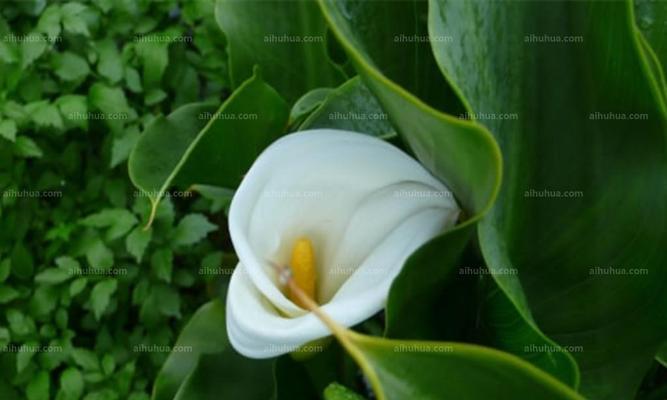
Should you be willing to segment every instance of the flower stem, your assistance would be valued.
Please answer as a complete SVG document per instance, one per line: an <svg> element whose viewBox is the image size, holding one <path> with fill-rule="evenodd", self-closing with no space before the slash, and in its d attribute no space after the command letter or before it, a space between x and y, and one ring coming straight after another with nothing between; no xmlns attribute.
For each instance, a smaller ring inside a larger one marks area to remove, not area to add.
<svg viewBox="0 0 667 400"><path fill-rule="evenodd" d="M362 337L362 336L340 325L324 312L321 309L318 304L305 293L297 284L292 275L290 268L278 265L272 262L269 262L277 272L280 278L281 283L287 285L291 292L305 308L312 312L332 333L340 343L359 365L370 381L378 400L383 400L386 398L378 377L376 372L372 367L364 356L362 351L353 341L354 336Z"/></svg>

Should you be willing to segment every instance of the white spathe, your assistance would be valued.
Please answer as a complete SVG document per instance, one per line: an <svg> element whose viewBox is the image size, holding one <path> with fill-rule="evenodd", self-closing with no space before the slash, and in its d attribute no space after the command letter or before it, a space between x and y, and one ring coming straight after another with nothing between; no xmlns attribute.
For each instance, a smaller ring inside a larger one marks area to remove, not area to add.
<svg viewBox="0 0 667 400"><path fill-rule="evenodd" d="M252 358L269 358L295 350L298 346L329 335L329 330L310 312L296 305L282 292L275 268L270 264L287 265L295 241L302 237L310 238L315 252L317 275L317 301L325 313L344 326L352 326L372 316L384 307L390 286L408 256L428 240L456 223L460 210L449 190L413 159L397 148L379 139L357 133L328 129L319 129L287 135L274 143L259 156L244 178L233 199L229 214L229 228L239 263L232 276L227 297L227 328L230 342L239 353Z"/></svg>

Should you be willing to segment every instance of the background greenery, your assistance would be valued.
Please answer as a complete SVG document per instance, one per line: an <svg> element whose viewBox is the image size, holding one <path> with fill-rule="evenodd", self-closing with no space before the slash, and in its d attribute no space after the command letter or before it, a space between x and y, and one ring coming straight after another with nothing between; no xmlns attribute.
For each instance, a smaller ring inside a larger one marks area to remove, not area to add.
<svg viewBox="0 0 667 400"><path fill-rule="evenodd" d="M0 399L148 399L155 378L169 351L135 352L135 345L173 345L181 328L195 309L217 290L199 270L204 264L216 269L223 265L221 249L229 247L222 216L208 213L213 202L181 192L163 202L151 230L143 231L150 208L149 199L131 185L127 172L127 159L142 130L156 117L187 102L204 99L220 102L229 92L223 38L213 18L211 1L192 1L179 6L177 2L124 1L65 2L7 1L0 2L0 165L0 186L3 190L0 217L0 344L58 346L62 352L0 352ZM12 190L49 191L61 193L58 197L12 197ZM47 36L58 40L22 41L10 39L30 34ZM109 275L84 273L90 268L111 269ZM163 35L189 38L189 42L169 42ZM127 272L114 275L113 269ZM83 274L71 272L83 268Z"/></svg>

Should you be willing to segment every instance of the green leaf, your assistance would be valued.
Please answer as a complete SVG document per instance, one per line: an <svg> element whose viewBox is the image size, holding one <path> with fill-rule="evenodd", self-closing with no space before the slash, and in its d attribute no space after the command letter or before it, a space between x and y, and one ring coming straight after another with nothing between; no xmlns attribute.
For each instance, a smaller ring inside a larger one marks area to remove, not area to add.
<svg viewBox="0 0 667 400"><path fill-rule="evenodd" d="M234 194L233 190L225 188L207 185L194 185L190 188L212 202L210 212L213 214L217 213L224 208L225 214L227 214L232 199Z"/></svg>
<svg viewBox="0 0 667 400"><path fill-rule="evenodd" d="M69 294L73 297L82 292L83 290L86 286L88 281L87 278L82 277L75 280L71 282L69 289Z"/></svg>
<svg viewBox="0 0 667 400"><path fill-rule="evenodd" d="M9 309L6 313L6 317L9 324L9 327L12 333L17 336L26 336L36 331L34 320L20 311L15 309Z"/></svg>
<svg viewBox="0 0 667 400"><path fill-rule="evenodd" d="M102 368L103 372L107 375L111 375L113 372L116 366L115 361L113 356L109 354L106 354L102 359Z"/></svg>
<svg viewBox="0 0 667 400"><path fill-rule="evenodd" d="M57 305L59 292L57 287L48 285L46 286L38 286L35 290L28 304L30 314L36 317L45 317L52 313Z"/></svg>
<svg viewBox="0 0 667 400"><path fill-rule="evenodd" d="M159 87L163 76L169 61L168 52L169 42L164 40L163 35L148 35L137 42L135 46L135 51L138 56L143 67L143 83L146 88L154 88Z"/></svg>
<svg viewBox="0 0 667 400"><path fill-rule="evenodd" d="M663 89L663 101L667 101L667 80L665 75L667 66L667 25L663 22L667 20L667 4L663 2L656 2L645 0L636 0L632 3L635 5L635 14L636 24L641 32L638 36L646 55L647 60L653 68L654 76Z"/></svg>
<svg viewBox="0 0 667 400"><path fill-rule="evenodd" d="M27 400L49 400L49 393L50 383L49 376L48 372L44 371L40 371L36 374L35 374L29 382L26 388L26 394Z"/></svg>
<svg viewBox="0 0 667 400"><path fill-rule="evenodd" d="M458 268L463 250L474 232L470 226L466 228L456 228L428 242L409 257L401 271L392 284L387 301L385 335L392 338L401 339L438 340L444 338L450 340L461 339L461 335L455 331L457 321L475 317L477 305L473 298L459 303L457 298L465 298L473 294L465 292L470 283L458 279ZM425 275L430 278L425 280Z"/></svg>
<svg viewBox="0 0 667 400"><path fill-rule="evenodd" d="M256 75L238 88L216 112L207 104L194 104L183 106L165 118L160 116L152 121L141 136L129 159L129 172L132 183L146 193L152 204L152 210L149 222L153 219L158 205L166 190L173 184L188 186L195 183L234 188L239 184L243 175L260 152L282 133L288 118L287 106L277 93Z"/></svg>
<svg viewBox="0 0 667 400"><path fill-rule="evenodd" d="M128 212L121 213L118 219L107 231L106 240L110 241L121 237L131 230L133 226L137 224L138 220L130 211L124 210Z"/></svg>
<svg viewBox="0 0 667 400"><path fill-rule="evenodd" d="M201 356L194 371L187 377L175 396L173 400L188 400L192 399L207 400L212 400L230 398L241 398L245 400L263 400L271 398L274 392L273 369L273 360L253 360L244 357L228 348L224 353L210 355L206 354Z"/></svg>
<svg viewBox="0 0 667 400"><path fill-rule="evenodd" d="M32 277L34 269L34 263L33 258L31 254L28 250L23 244L19 243L14 248L11 255L11 260L12 274L21 279L26 279Z"/></svg>
<svg viewBox="0 0 667 400"><path fill-rule="evenodd" d="M108 307L112 295L116 292L117 286L117 281L114 279L108 279L97 283L93 288L90 295L91 305L96 319L99 320Z"/></svg>
<svg viewBox="0 0 667 400"><path fill-rule="evenodd" d="M378 380L387 399L422 398L440 399L449 397L464 398L529 398L552 399L580 399L581 397L564 385L530 365L506 354L493 350L472 345L451 344L451 353L444 353L440 350L448 345L440 343L429 343L390 341L366 337L356 341L371 367L377 375ZM412 352L403 350L415 346L418 350Z"/></svg>
<svg viewBox="0 0 667 400"><path fill-rule="evenodd" d="M84 383L83 376L80 371L76 368L70 367L62 372L60 379L60 389L64 394L67 399L79 399L83 393L84 389Z"/></svg>
<svg viewBox="0 0 667 400"><path fill-rule="evenodd" d="M117 83L123 78L124 72L122 60L115 43L112 39L107 38L97 43L96 48L98 52L98 60L97 69L98 73L108 79L113 84Z"/></svg>
<svg viewBox="0 0 667 400"><path fill-rule="evenodd" d="M667 343L663 343L663 344L658 353L656 357L656 358L663 366L667 367Z"/></svg>
<svg viewBox="0 0 667 400"><path fill-rule="evenodd" d="M0 328L0 346L5 346L9 343L11 339L11 335L8 329L6 328Z"/></svg>
<svg viewBox="0 0 667 400"><path fill-rule="evenodd" d="M11 287L9 286L0 286L0 304L5 304L10 302L14 300L19 297L19 292Z"/></svg>
<svg viewBox="0 0 667 400"><path fill-rule="evenodd" d="M151 89L145 93L144 103L148 106L151 106L157 104L161 102L167 97L167 93L160 89Z"/></svg>
<svg viewBox="0 0 667 400"><path fill-rule="evenodd" d="M171 282L172 271L173 265L173 254L171 250L166 248L164 249L160 249L154 252L151 258L151 265L153 273L155 274L157 278L166 282L169 283Z"/></svg>
<svg viewBox="0 0 667 400"><path fill-rule="evenodd" d="M74 53L66 51L61 53L54 53L54 54L51 60L51 66L53 69L55 74L64 81L79 81L86 77L90 71L88 64L85 59Z"/></svg>
<svg viewBox="0 0 667 400"><path fill-rule="evenodd" d="M52 104L45 100L43 101L39 101L27 104L25 109L34 123L39 127L46 128L55 128L61 131L64 127L64 123L56 105Z"/></svg>
<svg viewBox="0 0 667 400"><path fill-rule="evenodd" d="M451 108L450 90L445 84L427 48L416 43L411 46L381 46L388 38L393 38L395 33L411 33L420 28L415 21L420 21L425 8L423 2L361 2L320 0L323 13L366 84L386 112L392 116L392 122L398 132L408 143L421 163L437 177L446 182L470 218L466 222L471 224L477 221L492 204L500 183L500 156L498 147L488 131L479 125L457 119L434 108L446 104ZM379 11L390 13L391 23L381 25L376 29L368 29L368 26L377 26L375 17ZM419 65L401 63L396 61L415 58L422 57L424 62ZM379 49L372 54L366 53L367 49ZM355 15L352 20L345 15ZM375 65L382 65L382 71Z"/></svg>
<svg viewBox="0 0 667 400"><path fill-rule="evenodd" d="M125 81L128 89L133 92L138 93L142 92L143 88L142 87L141 80L139 74L136 69L129 66L126 66L124 71Z"/></svg>
<svg viewBox="0 0 667 400"><path fill-rule="evenodd" d="M227 347L227 337L225 333L225 321L224 306L217 300L205 304L196 311L181 332L173 348L192 350L190 351L175 351L171 353L163 365L156 379L153 388L152 400L172 400L182 383L195 368L201 355L206 354L213 354L221 352ZM222 388L222 384L217 387Z"/></svg>
<svg viewBox="0 0 667 400"><path fill-rule="evenodd" d="M17 128L16 123L12 120L2 120L0 123L0 137L7 139L8 141L15 142L16 140L16 136Z"/></svg>
<svg viewBox="0 0 667 400"><path fill-rule="evenodd" d="M125 209L106 209L88 216L80 222L85 226L100 228L108 228L106 235L106 240L110 241L125 235L138 221L132 212Z"/></svg>
<svg viewBox="0 0 667 400"><path fill-rule="evenodd" d="M78 261L71 257L67 256L62 256L55 259L55 262L58 267L66 270L70 273L75 273L72 271L76 271L80 269L80 265Z"/></svg>
<svg viewBox="0 0 667 400"><path fill-rule="evenodd" d="M201 214L189 214L180 220L173 232L171 242L175 246L183 246L195 244L203 239L209 233L217 229L217 226L209 222L205 216Z"/></svg>
<svg viewBox="0 0 667 400"><path fill-rule="evenodd" d="M45 284L58 284L66 281L73 277L72 271L60 268L52 268L44 270L35 276L35 282Z"/></svg>
<svg viewBox="0 0 667 400"><path fill-rule="evenodd" d="M9 275L11 271L11 259L7 258L1 261L0 262L0 282L4 282L7 278Z"/></svg>
<svg viewBox="0 0 667 400"><path fill-rule="evenodd" d="M667 331L667 297L665 291L667 254L663 251L667 222L667 186L663 184L667 171L667 113L660 89L633 24L630 2L571 2L487 4L439 0L430 2L430 35L436 37L453 37L452 42L433 41L434 52L442 69L468 106L469 113L490 129L499 140L507 163L506 182L492 213L479 226L481 249L495 279L523 318L565 348L580 349L573 353L581 368L583 393L592 398L632 398ZM554 38L580 37L578 42L546 43L531 40L544 34ZM642 275L618 275L627 269L646 269ZM501 274L500 269L511 265L518 270L518 275ZM521 118L490 118L501 113L513 113ZM594 271L607 268L620 270L619 274ZM504 38L500 44L497 39L502 30ZM631 118L631 113L648 118Z"/></svg>
<svg viewBox="0 0 667 400"><path fill-rule="evenodd" d="M363 397L344 386L337 383L332 383L328 386L327 386L324 392L324 400L364 400Z"/></svg>
<svg viewBox="0 0 667 400"><path fill-rule="evenodd" d="M159 321L160 316L170 318L181 318L180 306L180 297L178 292L174 288L163 283L160 283L151 285L146 298L143 302L140 313L141 320L148 325L153 325Z"/></svg>
<svg viewBox="0 0 667 400"><path fill-rule="evenodd" d="M364 84L359 77L355 77L329 93L320 106L300 125L300 129L332 128L364 133L383 138L389 138L397 134L389 122L387 113L383 111L377 100Z"/></svg>
<svg viewBox="0 0 667 400"><path fill-rule="evenodd" d="M89 215L80 221L83 225L92 227L97 228L106 228L111 226L116 223L116 219L120 217L124 213L130 212L124 209L113 208L109 208Z"/></svg>
<svg viewBox="0 0 667 400"><path fill-rule="evenodd" d="M70 2L62 5L62 22L64 30L73 34L80 34L86 36L90 35L86 22L81 13L86 10L86 6L75 2Z"/></svg>
<svg viewBox="0 0 667 400"><path fill-rule="evenodd" d="M319 106L333 90L332 88L317 88L308 92L298 99L292 107L289 120L291 125L297 122L300 122Z"/></svg>
<svg viewBox="0 0 667 400"><path fill-rule="evenodd" d="M307 0L298 0L285 2L217 0L215 12L217 21L227 38L230 69L232 83L236 87L252 75L254 66L259 65L268 83L274 87L291 103L295 101L304 93L314 88L335 86L342 82L343 74L327 57L325 41L326 25L315 2Z"/></svg>
<svg viewBox="0 0 667 400"><path fill-rule="evenodd" d="M41 34L36 32L32 32L27 35L27 40L22 41L20 46L21 48L22 63L21 64L22 68L25 68L29 66L36 60L43 55L47 48L47 39Z"/></svg>
<svg viewBox="0 0 667 400"><path fill-rule="evenodd" d="M98 82L91 86L88 96L90 104L93 109L99 110L102 114L101 116L109 126L110 128L118 130L127 122L134 120L137 116L129 106L123 90L119 88L110 87Z"/></svg>
<svg viewBox="0 0 667 400"><path fill-rule="evenodd" d="M67 128L71 128L78 127L84 130L88 130L88 110L87 97L80 95L65 95L58 98L55 103L64 119L64 123Z"/></svg>
<svg viewBox="0 0 667 400"><path fill-rule="evenodd" d="M55 4L47 7L42 13L37 23L37 30L45 34L49 37L54 38L60 34L61 30L61 14L60 5Z"/></svg>
<svg viewBox="0 0 667 400"><path fill-rule="evenodd" d="M88 264L93 268L110 268L113 264L114 259L114 255L112 251L108 248L102 240L98 238L94 238L87 249L85 253Z"/></svg>
<svg viewBox="0 0 667 400"><path fill-rule="evenodd" d="M14 149L17 155L27 158L40 158L43 156L43 152L39 146L30 138L25 136L17 136L14 146Z"/></svg>
<svg viewBox="0 0 667 400"><path fill-rule="evenodd" d="M140 263L144 253L149 244L152 237L152 228L148 229L144 229L141 227L135 227L132 231L126 238L126 248L129 253L133 256L138 263Z"/></svg>
<svg viewBox="0 0 667 400"><path fill-rule="evenodd" d="M515 356L493 349L476 345L452 342L436 342L391 340L358 334L339 326L320 311L319 316L335 334L337 338L361 368L379 400L408 399L414 398L435 400L447 398L474 399L501 398L580 399L584 399L567 386L541 370Z"/></svg>
<svg viewBox="0 0 667 400"><path fill-rule="evenodd" d="M40 344L36 342L33 341L25 343L26 351L19 351L16 357L16 369L18 373L22 372L29 364L32 359L37 352L32 351L28 351L28 349L31 349Z"/></svg>
<svg viewBox="0 0 667 400"><path fill-rule="evenodd" d="M138 128L134 127L129 128L120 133L120 136L116 135L114 136L111 153L110 167L113 168L127 160L133 148L139 139L140 135Z"/></svg>
<svg viewBox="0 0 667 400"><path fill-rule="evenodd" d="M87 349L81 348L76 348L72 350L71 355L75 363L81 367L85 371L100 371L100 366L99 361L95 353Z"/></svg>

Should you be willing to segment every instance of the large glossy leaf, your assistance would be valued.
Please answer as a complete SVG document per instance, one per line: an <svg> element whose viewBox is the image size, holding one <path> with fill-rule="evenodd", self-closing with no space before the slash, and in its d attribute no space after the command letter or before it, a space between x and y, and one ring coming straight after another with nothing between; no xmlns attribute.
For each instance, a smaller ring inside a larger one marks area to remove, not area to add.
<svg viewBox="0 0 667 400"><path fill-rule="evenodd" d="M218 299L202 305L194 314L188 323L181 332L172 352L163 365L154 382L152 400L172 400L185 380L196 368L202 355L221 353L227 347L228 341L225 329L225 319L224 306Z"/></svg>
<svg viewBox="0 0 667 400"><path fill-rule="evenodd" d="M455 229L429 243L409 259L392 286L387 305L387 335L392 337L432 339L461 337L451 322L434 323L432 315L466 318L464 309L473 313L470 303L458 309L450 301L456 301L454 292L464 296L466 288L451 280L457 271L459 258L474 228L474 224L483 216L493 200L499 180L500 164L495 142L488 141L488 133L476 124L456 119L434 108L440 106L451 112L458 112L460 103L450 100L451 89L442 83L441 72L433 70L435 63L429 50L428 40L401 41L413 38L423 38L427 28L418 21L426 21L424 2L396 1L382 2L322 1L324 13L362 76L376 96L401 134L411 146L422 163L451 187L467 213L467 220ZM532 362L575 387L577 383L577 371L573 360L565 352L543 357L525 357ZM553 344L526 322L518 322L514 329L533 332L531 344ZM407 65L414 59L412 54L421 54L420 65ZM498 333L496 337L513 334L515 330L506 329L503 334ZM413 71L412 75L401 74L401 67ZM381 15L385 23L377 25L376 15ZM422 79L424 75L432 77L427 86ZM449 300L448 306L442 304Z"/></svg>
<svg viewBox="0 0 667 400"><path fill-rule="evenodd" d="M474 233L472 227L457 229L434 239L412 254L392 286L387 304L385 336L393 338L431 340L435 339L464 340L468 334L466 326L474 325L478 308L476 284L475 279L464 279L457 274L464 248Z"/></svg>
<svg viewBox="0 0 667 400"><path fill-rule="evenodd" d="M631 6L627 1L601 2L474 2L431 0L429 17L431 37L452 37L448 43L432 41L435 55L443 71L461 94L472 115L489 127L500 143L506 160L505 183L496 207L479 227L482 250L494 277L525 320L536 325L557 342L574 350L582 372L582 391L593 398L631 398L665 335L667 304L667 257L662 247L667 239L667 170L665 105L632 23ZM501 268L517 267L519 276L498 273ZM643 269L648 273L631 275L630 269ZM517 118L498 119L500 114L513 115Z"/></svg>
<svg viewBox="0 0 667 400"><path fill-rule="evenodd" d="M667 343L663 343L663 344L658 353L656 357L656 358L663 366L667 367Z"/></svg>
<svg viewBox="0 0 667 400"><path fill-rule="evenodd" d="M173 400L224 400L230 399L259 400L266 400L271 399L274 393L273 368L274 360L268 359L261 360L247 359L229 348L222 353L201 356L195 369L187 378Z"/></svg>
<svg viewBox="0 0 667 400"><path fill-rule="evenodd" d="M635 18L638 27L643 34L654 53L662 68L663 76L664 74L664 68L667 67L667 22L667 2L663 1L641 0L635 0Z"/></svg>
<svg viewBox="0 0 667 400"><path fill-rule="evenodd" d="M542 334L532 321L528 322L520 315L504 293L492 281L480 287L479 278L484 272L477 261L469 263L470 257L460 257L473 231L472 227L450 231L426 244L409 258L404 268L393 284L389 296L386 315L387 321L386 336L394 338L419 339L474 340L515 354L553 375L565 383L576 388L579 383L579 373L573 358L556 344ZM526 351L526 349L550 349L550 351Z"/></svg>
<svg viewBox="0 0 667 400"><path fill-rule="evenodd" d="M425 29L418 18L425 12L422 2L377 2L321 1L323 12L335 34L367 85L387 112L392 123L426 168L448 184L465 210L469 219L467 224L472 224L492 202L499 184L500 160L497 146L486 131L477 125L456 119L439 111L430 105L459 107L459 102L452 101L451 92L445 84L431 56L420 41L397 46L393 38ZM429 280L414 281L414 290L423 292L437 290ZM449 271L445 268L432 271L431 279L436 282ZM386 22L378 25L378 14ZM412 59L419 59L420 63L404 62ZM399 300L407 298L398 295ZM405 267L402 274L407 274ZM400 307L406 310L410 307Z"/></svg>
<svg viewBox="0 0 667 400"><path fill-rule="evenodd" d="M310 89L321 87L336 86L341 83L344 75L328 58L325 39L326 27L316 3L311 0L280 0L276 1L248 0L218 0L216 6L216 18L228 41L228 50L232 83L237 85L250 76L254 65L260 65L265 74L267 82L276 88L289 102L293 102Z"/></svg>
<svg viewBox="0 0 667 400"><path fill-rule="evenodd" d="M263 149L284 132L290 111L282 98L256 74L245 82L214 112L209 105L201 104L183 106L166 117L158 117L147 127L130 155L129 163L129 175L134 184L146 193L152 204L151 222L161 198L171 185L188 186L194 184L203 184L231 188L235 188L248 168Z"/></svg>
<svg viewBox="0 0 667 400"><path fill-rule="evenodd" d="M484 280L484 289L478 293L482 296L479 312L479 323L478 328L480 335L479 340L486 345L512 353L548 372L561 381L574 388L578 388L580 384L580 373L573 356L565 349L543 334L532 320L523 316L508 296L491 277Z"/></svg>
<svg viewBox="0 0 667 400"><path fill-rule="evenodd" d="M320 4L331 27L367 85L389 115L390 120L415 153L424 166L449 185L466 212L468 220L473 220L484 212L492 203L500 182L500 156L497 145L488 132L479 125L458 119L442 112L437 107L459 108L460 104L450 96L451 91L442 78L428 48L418 41L397 45L394 38L412 34L425 28L419 22L425 15L424 1L411 2L395 1L381 2L331 1L322 0ZM377 24L379 12L388 23ZM404 61L418 59L418 63ZM369 29L370 25L378 29Z"/></svg>
<svg viewBox="0 0 667 400"><path fill-rule="evenodd" d="M379 400L400 400L409 399L438 400L450 398L455 399L558 399L583 399L575 391L539 369L515 356L482 346L451 342L437 342L392 340L362 335L334 326L337 337L361 368Z"/></svg>

